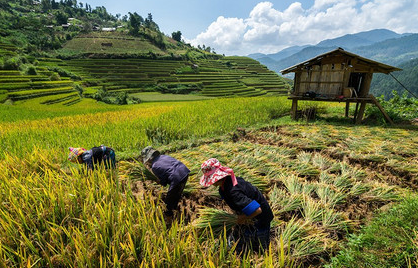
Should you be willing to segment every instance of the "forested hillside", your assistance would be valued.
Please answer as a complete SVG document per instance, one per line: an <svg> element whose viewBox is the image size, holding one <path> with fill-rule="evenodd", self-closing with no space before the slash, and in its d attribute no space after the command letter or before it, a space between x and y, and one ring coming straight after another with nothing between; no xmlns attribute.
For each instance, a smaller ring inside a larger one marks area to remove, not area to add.
<svg viewBox="0 0 418 268"><path fill-rule="evenodd" d="M381 74L375 74L372 81L371 87L371 91L373 95L379 96L384 95L387 99L392 97L392 91L397 91L399 95L405 94L410 95L394 78L389 75ZM392 74L408 89L413 92L415 96L418 96L418 58L405 62L398 66L404 70L395 72Z"/></svg>

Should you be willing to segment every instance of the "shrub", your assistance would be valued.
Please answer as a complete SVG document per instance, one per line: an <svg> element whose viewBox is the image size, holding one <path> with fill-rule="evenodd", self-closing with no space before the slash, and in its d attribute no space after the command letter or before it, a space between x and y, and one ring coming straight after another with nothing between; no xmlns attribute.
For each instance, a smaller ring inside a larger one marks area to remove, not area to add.
<svg viewBox="0 0 418 268"><path fill-rule="evenodd" d="M48 70L58 73L60 76L65 77L69 77L74 80L81 80L81 77L69 71L59 67L48 67Z"/></svg>
<svg viewBox="0 0 418 268"><path fill-rule="evenodd" d="M83 97L84 90L82 86L77 84L74 89L77 91L79 96L82 97Z"/></svg>
<svg viewBox="0 0 418 268"><path fill-rule="evenodd" d="M31 65L27 67L26 73L29 75L37 75L37 71L35 66Z"/></svg>
<svg viewBox="0 0 418 268"><path fill-rule="evenodd" d="M400 122L409 121L413 119L418 118L418 99L414 98L408 98L405 92L401 97L397 91L392 91L393 97L387 101L384 100L384 96L378 97L379 101L391 119L395 122ZM373 106L369 106L366 112L369 117L376 118L380 122L385 123L383 116L377 107Z"/></svg>
<svg viewBox="0 0 418 268"><path fill-rule="evenodd" d="M54 73L49 77L50 81L57 81L61 80L60 74L59 76L57 73Z"/></svg>

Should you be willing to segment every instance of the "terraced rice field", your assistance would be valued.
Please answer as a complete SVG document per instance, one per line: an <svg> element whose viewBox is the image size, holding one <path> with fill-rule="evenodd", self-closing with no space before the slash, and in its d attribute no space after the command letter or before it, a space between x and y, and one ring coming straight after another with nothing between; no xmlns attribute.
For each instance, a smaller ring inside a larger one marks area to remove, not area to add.
<svg viewBox="0 0 418 268"><path fill-rule="evenodd" d="M51 58L37 58L36 73L29 75L17 70L0 70L0 104L8 100L17 101L50 96L42 99L41 104L59 103L70 106L81 101L80 97L76 93L75 86L80 84L83 88L83 96L90 97L104 86L111 94L124 91L132 94L142 92L158 91L157 87L164 87L171 89L181 87L205 97L249 97L267 95L286 95L290 86L278 75L256 61L245 57L224 57L218 60L208 59L200 60L118 59L85 59L63 60ZM0 43L0 55L11 56L16 55L17 47ZM174 101L179 98L173 98Z"/></svg>

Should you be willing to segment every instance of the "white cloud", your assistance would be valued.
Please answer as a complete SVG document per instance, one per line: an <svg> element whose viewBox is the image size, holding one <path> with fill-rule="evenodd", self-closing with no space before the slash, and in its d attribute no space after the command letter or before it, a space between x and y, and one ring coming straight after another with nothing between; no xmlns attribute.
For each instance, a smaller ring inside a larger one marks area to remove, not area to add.
<svg viewBox="0 0 418 268"><path fill-rule="evenodd" d="M380 28L385 28L399 33L408 32L418 32L418 0L316 0L310 8L304 9L300 2L294 2L284 11L276 10L271 2L260 2L253 9L247 18L230 18L220 17L208 27L206 31L200 34L190 42L194 45L204 44L215 48L218 53L243 55L256 52L273 53L289 46L296 45L315 44L322 40L336 37L346 34Z"/></svg>
<svg viewBox="0 0 418 268"><path fill-rule="evenodd" d="M223 16L219 16L216 21L211 24L205 32L201 33L194 39L190 41L192 45L196 46L205 44L206 46L210 46L218 50L229 51L241 46L242 37L247 27L243 19L233 18L224 18Z"/></svg>

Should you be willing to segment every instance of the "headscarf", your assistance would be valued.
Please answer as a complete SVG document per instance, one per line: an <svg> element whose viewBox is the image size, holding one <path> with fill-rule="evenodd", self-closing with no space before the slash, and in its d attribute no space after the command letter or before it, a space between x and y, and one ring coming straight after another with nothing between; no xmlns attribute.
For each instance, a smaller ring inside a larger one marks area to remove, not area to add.
<svg viewBox="0 0 418 268"><path fill-rule="evenodd" d="M200 180L200 184L203 186L207 187L213 184L227 176L231 176L233 186L238 185L237 180L233 171L231 168L222 166L219 161L219 160L215 158L211 158L204 162L201 166L201 170L203 173L203 175Z"/></svg>
<svg viewBox="0 0 418 268"><path fill-rule="evenodd" d="M79 148L69 147L69 150L70 152L68 156L68 160L72 162L77 162L77 158L85 152L87 151L87 150L83 148Z"/></svg>

